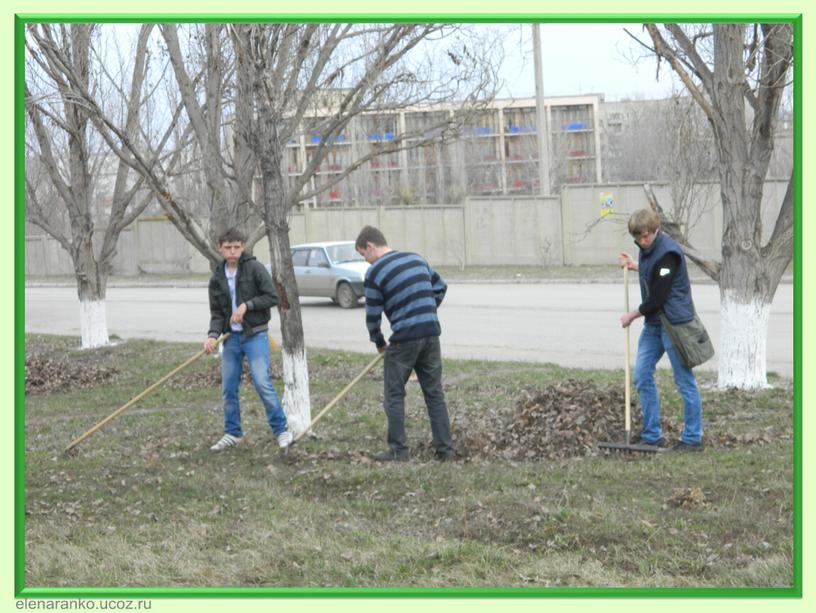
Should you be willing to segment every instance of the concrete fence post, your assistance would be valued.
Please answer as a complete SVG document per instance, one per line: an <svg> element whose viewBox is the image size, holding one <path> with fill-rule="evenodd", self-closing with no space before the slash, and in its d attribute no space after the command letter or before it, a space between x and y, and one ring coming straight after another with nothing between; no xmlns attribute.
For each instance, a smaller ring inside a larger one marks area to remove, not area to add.
<svg viewBox="0 0 816 613"><path fill-rule="evenodd" d="M463 262L462 264L463 268L469 265L469 257L470 247L469 242L470 238L469 225L469 207L468 202L466 199L462 204L461 209L462 225L463 247Z"/></svg>

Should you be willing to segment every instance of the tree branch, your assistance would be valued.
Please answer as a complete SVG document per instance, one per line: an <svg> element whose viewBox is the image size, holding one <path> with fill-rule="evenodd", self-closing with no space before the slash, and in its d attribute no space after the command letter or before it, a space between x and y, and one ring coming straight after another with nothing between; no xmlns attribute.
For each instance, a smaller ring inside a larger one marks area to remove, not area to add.
<svg viewBox="0 0 816 613"><path fill-rule="evenodd" d="M80 210L74 200L74 196L69 186L63 179L59 172L56 160L51 147L51 137L45 128L39 115L39 107L35 104L27 105L27 110L30 117L40 151L40 156L44 163L50 179L52 183L57 190L67 209L72 210L74 215L80 215ZM31 97L26 91L26 99Z"/></svg>
<svg viewBox="0 0 816 613"><path fill-rule="evenodd" d="M667 60L674 71L682 81L691 95L700 106L712 123L716 122L717 118L711 106L706 98L688 74L683 68L679 59L673 49L668 45L655 24L646 24L646 27L655 45L655 52L661 57Z"/></svg>
<svg viewBox="0 0 816 613"><path fill-rule="evenodd" d="M683 248L684 254L691 260L700 267L702 271L710 277L714 281L719 283L721 264L718 262L705 257L702 253L687 241L677 223L669 219L659 204L656 196L650 184L644 183L643 188L651 209L657 213L660 219L660 227Z"/></svg>
<svg viewBox="0 0 816 613"><path fill-rule="evenodd" d="M761 248L762 257L768 261L772 283L777 283L792 259L794 235L793 212L793 172L790 177L784 198L771 235L766 245Z"/></svg>
<svg viewBox="0 0 816 613"><path fill-rule="evenodd" d="M55 216L52 210L46 212L37 196L35 187L26 175L25 181L26 197L26 221L35 224L60 243L60 244L69 254L73 253L71 242L69 238L59 226L55 224Z"/></svg>
<svg viewBox="0 0 816 613"><path fill-rule="evenodd" d="M710 70L697 51L695 44L689 39L681 27L677 24L670 24L665 24L666 29L670 32L679 45L688 61L693 68L695 74L700 80L705 90L711 94L713 86L713 76Z"/></svg>

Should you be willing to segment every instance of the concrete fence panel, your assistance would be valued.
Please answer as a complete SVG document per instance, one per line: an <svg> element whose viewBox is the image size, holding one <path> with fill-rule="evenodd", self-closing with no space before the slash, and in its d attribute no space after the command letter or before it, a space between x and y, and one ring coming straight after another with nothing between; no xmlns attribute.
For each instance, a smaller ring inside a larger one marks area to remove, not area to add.
<svg viewBox="0 0 816 613"><path fill-rule="evenodd" d="M491 261L498 263L496 243L493 236L507 230L496 223L496 212L493 207L493 202L484 200L472 200L466 202L467 244L467 264L476 265ZM500 215L502 219L507 215Z"/></svg>
<svg viewBox="0 0 816 613"><path fill-rule="evenodd" d="M113 259L113 273L119 275L130 275L138 273L138 260L135 224L121 232L116 247L116 253Z"/></svg>
<svg viewBox="0 0 816 613"><path fill-rule="evenodd" d="M560 265L562 260L561 217L557 198L538 199L534 198L515 198L511 199L480 199L468 200L465 204L465 219L467 242L467 263L473 265Z"/></svg>
<svg viewBox="0 0 816 613"><path fill-rule="evenodd" d="M44 276L49 274L47 269L44 248L44 243L49 240L43 236L25 237L25 254L26 274L33 276Z"/></svg>
<svg viewBox="0 0 816 613"><path fill-rule="evenodd" d="M26 274L32 276L42 276L47 275L43 243L47 240L44 236L25 237L25 260Z"/></svg>
<svg viewBox="0 0 816 613"><path fill-rule="evenodd" d="M170 274L191 272L192 253L188 242L181 236L173 225L167 220L157 218L153 219L137 220L136 225L136 241L138 253L138 271L144 273L163 273Z"/></svg>
<svg viewBox="0 0 816 613"><path fill-rule="evenodd" d="M562 191L562 204L564 252L564 265L609 265L615 263L618 252L625 251L632 253L635 247L627 229L627 221L633 211L649 206L641 184L605 184L603 185L586 185L565 187ZM654 185L653 189L661 202L666 201L662 185ZM604 202L611 203L611 212L605 216L602 211Z"/></svg>
<svg viewBox="0 0 816 613"><path fill-rule="evenodd" d="M69 255L56 240L45 236L26 237L25 247L26 275L38 276L73 275L74 271L73 265Z"/></svg>
<svg viewBox="0 0 816 613"><path fill-rule="evenodd" d="M363 207L340 209L311 209L289 215L290 243L336 240L354 240L362 227L368 224L378 226L395 249L419 252L436 266L495 265L611 265L620 251L637 252L627 229L628 218L635 209L649 207L641 182L565 186L560 197L479 198L467 200L464 204L396 207ZM168 220L161 218L139 220L121 234L114 263L114 274L158 273L177 274L209 272L209 262L183 238ZM723 226L719 185L705 184L696 189L695 198L711 205L690 225L689 236L693 245L709 257L719 259ZM54 239L44 236L26 236L26 276L73 275L73 267L69 256ZM787 181L770 181L765 184L762 212L764 242L770 237L787 185ZM660 204L668 211L673 207L671 188L666 184L659 183L652 186ZM268 241L264 238L254 246L253 252L264 264L269 262ZM604 216L604 204L611 204L611 213Z"/></svg>
<svg viewBox="0 0 816 613"><path fill-rule="evenodd" d="M396 248L419 253L434 265L442 265L459 266L463 257L462 248L464 240L463 236L461 207L401 207L401 211L384 211L385 215L392 214L397 219L388 221L393 227L401 225L397 243L386 234L389 243Z"/></svg>
<svg viewBox="0 0 816 613"><path fill-rule="evenodd" d="M291 213L288 217L290 243L294 245L308 242L306 219L303 213ZM258 243L262 242L268 245L268 241L264 239ZM254 251L258 252L258 247L256 247Z"/></svg>
<svg viewBox="0 0 816 613"><path fill-rule="evenodd" d="M608 265L620 250L636 253L636 247L628 233L627 222L631 213L638 209L650 207L641 183L620 183L591 185L569 186L562 190L561 207L563 219L564 261L565 265ZM719 259L721 255L721 240L723 229L721 198L719 185L715 183L697 185L694 194L695 202L699 205L700 215L690 221L689 241L707 257ZM770 236L787 187L787 181L768 181L764 187L762 204L763 242L767 241ZM670 186L664 183L654 183L652 187L660 205L665 211L673 211L674 203ZM602 216L602 201L610 197L614 212L606 216Z"/></svg>

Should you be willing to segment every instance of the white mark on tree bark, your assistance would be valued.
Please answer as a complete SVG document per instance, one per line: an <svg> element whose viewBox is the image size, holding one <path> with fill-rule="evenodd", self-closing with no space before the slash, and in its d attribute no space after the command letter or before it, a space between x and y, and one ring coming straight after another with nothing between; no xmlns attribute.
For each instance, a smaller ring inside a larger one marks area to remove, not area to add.
<svg viewBox="0 0 816 613"><path fill-rule="evenodd" d="M757 389L768 387L766 370L767 340L770 311L770 303L759 300L748 303L740 302L734 297L734 292L726 291L721 299L721 332L719 354L718 386L722 388Z"/></svg>
<svg viewBox="0 0 816 613"><path fill-rule="evenodd" d="M282 353L283 377L285 387L282 402L287 418L289 429L295 437L308 428L311 421L310 399L308 369L305 348L292 352L283 348Z"/></svg>
<svg viewBox="0 0 816 613"><path fill-rule="evenodd" d="M109 340L106 319L106 305L104 300L80 300L80 323L81 345L83 349L103 346L109 344Z"/></svg>

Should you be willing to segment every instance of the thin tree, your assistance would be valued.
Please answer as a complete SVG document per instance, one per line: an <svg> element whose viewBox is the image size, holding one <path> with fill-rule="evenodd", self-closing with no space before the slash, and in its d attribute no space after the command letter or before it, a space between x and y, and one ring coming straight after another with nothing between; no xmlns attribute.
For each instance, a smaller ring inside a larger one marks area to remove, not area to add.
<svg viewBox="0 0 816 613"><path fill-rule="evenodd" d="M26 41L28 57L25 99L27 126L26 220L42 229L56 240L70 255L74 268L80 305L81 346L85 349L109 343L105 306L106 288L119 235L147 206L151 195L144 192L142 179L133 177L128 165L122 162L115 166L115 178L111 192L105 194L110 200L109 208L98 205L103 192L102 175L108 170L107 158L91 128L87 107L64 76L66 68L88 90L99 86L99 75L93 68L91 48L96 27L88 24L75 24L68 26L29 26L29 32L35 34ZM143 88L147 71L147 42L151 26L140 29L133 59L133 67L129 85L119 83L123 99L123 131L134 131L139 127L143 105Z"/></svg>
<svg viewBox="0 0 816 613"><path fill-rule="evenodd" d="M188 122L184 130L201 156L199 162L212 204L207 218L201 218L175 188L161 156L150 158L131 134L118 127L86 84L68 69L64 74L76 97L83 100L96 127L112 150L142 176L176 227L213 265L220 260L211 240L217 226L255 217L261 222L250 233L249 245L264 237L268 239L282 329L285 391L283 401L294 432L305 429L310 421L308 375L300 310L289 245L287 216L296 206L333 188L373 159L411 148L449 141L455 136L471 110L491 100L496 84L497 47L474 31L450 25L312 24L258 24L227 27L231 48L223 45L223 26L190 26L186 39L174 25L160 27ZM411 131L398 126L391 139L356 152L343 169L328 175L319 170L347 130L361 129L362 117L393 113L407 107L453 100L457 102L438 124ZM293 178L287 170L287 143L306 134L315 142L303 171Z"/></svg>
<svg viewBox="0 0 816 613"><path fill-rule="evenodd" d="M720 286L722 327L719 348L718 386L751 389L767 386L766 364L768 324L772 300L782 276L792 259L793 235L793 178L792 174L771 235L765 244L762 239L762 194L772 155L781 101L788 86L792 59L792 25L782 24L721 24L692 26L646 24L646 29L651 39L650 50L661 60L667 61L705 115L712 128L723 211L722 259L702 268ZM663 227L683 244L684 238L666 217Z"/></svg>
<svg viewBox="0 0 816 613"><path fill-rule="evenodd" d="M235 138L235 134L246 119L243 110L246 106L241 91L235 91L234 58L224 24L193 25L185 30L186 40L180 35L177 24L165 24L158 27L164 40L181 102L184 108L198 161L195 175L200 179L207 205L199 224L206 229L210 244L214 244L224 230L233 227L243 230L248 236L246 248L251 251L254 245L264 234L256 229L261 221L243 195L252 194L256 167L254 153L241 138ZM214 267L221 259L219 255L206 248L202 252Z"/></svg>
<svg viewBox="0 0 816 613"><path fill-rule="evenodd" d="M327 191L374 158L451 136L465 119L465 110L491 98L495 82L493 56L478 54L464 42L457 46L447 38L461 32L458 28L443 25L377 24L256 24L229 26L236 59L236 96L244 105L236 108L236 140L242 140L254 154L260 174L260 194L243 194L263 219L263 229L268 239L274 279L278 292L282 331L285 384L284 404L297 432L308 426L310 414L306 354L298 297L290 251L288 215L300 202ZM462 99L460 111L449 115L440 123L415 134L398 126L392 138L360 152L343 167L329 176L317 173L337 142L354 127L353 121L367 114L379 115L423 103ZM287 176L287 144L305 131L315 144L304 170L296 177ZM432 60L430 46L443 51Z"/></svg>
<svg viewBox="0 0 816 613"><path fill-rule="evenodd" d="M168 218L185 238L212 263L219 261L220 257L207 231L207 226L195 214L196 204L187 200L186 195L175 189L173 184L183 175L193 173L190 149L193 145L193 125L181 122L185 104L172 94L177 90L165 86L171 93L162 103L155 116L129 127L118 121L105 102L105 96L98 90L90 87L70 60L70 50L55 43L54 27L46 24L29 27L27 44L33 53L39 54L50 68L52 77L58 78L67 94L81 108L98 133L122 164L134 170L167 214ZM160 83L168 85L164 70L159 70L156 84L150 93L156 93ZM201 77L200 71L193 80L197 83ZM189 163L187 168L180 167L185 160ZM98 59L99 66L107 60ZM160 125L158 130L152 123Z"/></svg>

